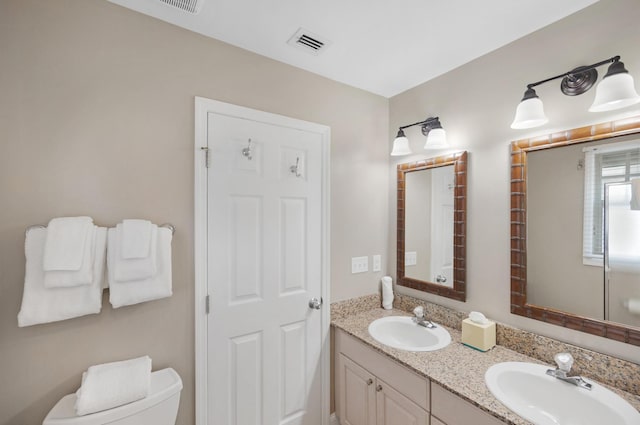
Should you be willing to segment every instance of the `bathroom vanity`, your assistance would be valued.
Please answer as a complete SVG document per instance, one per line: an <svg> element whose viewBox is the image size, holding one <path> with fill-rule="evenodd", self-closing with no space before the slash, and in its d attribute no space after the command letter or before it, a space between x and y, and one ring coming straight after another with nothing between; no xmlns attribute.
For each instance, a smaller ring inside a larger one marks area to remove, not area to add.
<svg viewBox="0 0 640 425"><path fill-rule="evenodd" d="M526 425L531 424L508 409L491 394L485 383L484 376L488 368L497 363L515 361L541 364L541 361L499 345L484 353L465 346L460 342L461 333L456 327L460 317L451 317L449 322L444 321L444 325L451 335L451 343L443 349L427 352L414 352L398 350L379 343L368 334L368 325L381 317L410 315L403 309L384 310L380 308L365 309L353 304L349 307L350 313L335 314L331 321L335 331L334 359L335 363L335 391L336 413L342 425L402 425L406 424L427 425L464 425L468 424L489 425L503 424ZM636 409L640 409L640 396L607 386Z"/></svg>
<svg viewBox="0 0 640 425"><path fill-rule="evenodd" d="M366 424L371 425L434 425L461 425L472 423L479 425L497 425L503 422L454 394L427 378L416 373L381 354L361 341L341 330L337 330L335 339L336 347L336 404L339 417L342 425Z"/></svg>

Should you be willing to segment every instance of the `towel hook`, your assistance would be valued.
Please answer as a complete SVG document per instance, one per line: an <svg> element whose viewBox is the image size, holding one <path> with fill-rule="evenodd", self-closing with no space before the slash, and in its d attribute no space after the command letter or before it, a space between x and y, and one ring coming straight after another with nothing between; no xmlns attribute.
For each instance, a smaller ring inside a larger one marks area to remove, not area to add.
<svg viewBox="0 0 640 425"><path fill-rule="evenodd" d="M248 160L252 160L252 153L251 142L251 138L249 138L248 141L248 145L247 147L242 149L242 155L248 159Z"/></svg>
<svg viewBox="0 0 640 425"><path fill-rule="evenodd" d="M299 173L299 157L297 157L296 160L296 164L291 166L290 167L289 169L292 174L293 174L297 177L301 177L301 173Z"/></svg>

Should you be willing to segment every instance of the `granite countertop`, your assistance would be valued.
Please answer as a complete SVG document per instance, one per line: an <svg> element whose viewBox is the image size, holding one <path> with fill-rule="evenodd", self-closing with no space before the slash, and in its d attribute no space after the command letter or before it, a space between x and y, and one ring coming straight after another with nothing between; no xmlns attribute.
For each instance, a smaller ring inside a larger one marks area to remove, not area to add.
<svg viewBox="0 0 640 425"><path fill-rule="evenodd" d="M543 364L541 361L500 346L495 347L487 352L481 352L461 344L461 331L442 325L451 335L451 344L440 350L429 352L410 352L391 348L376 341L368 334L368 326L373 320L388 316L410 316L407 312L398 309L386 310L376 308L332 319L331 325L343 331L368 345L374 349L417 373L431 380L483 410L509 424L518 425L529 425L530 423L509 410L492 395L485 384L484 377L486 370L495 363L514 361ZM603 384L601 384L622 397L638 410L640 410L640 397Z"/></svg>

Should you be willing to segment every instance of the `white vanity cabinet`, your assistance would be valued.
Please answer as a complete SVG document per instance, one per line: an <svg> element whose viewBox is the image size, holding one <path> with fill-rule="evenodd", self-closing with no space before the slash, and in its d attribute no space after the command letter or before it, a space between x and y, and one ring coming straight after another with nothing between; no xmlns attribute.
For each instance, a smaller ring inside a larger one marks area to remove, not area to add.
<svg viewBox="0 0 640 425"><path fill-rule="evenodd" d="M429 425L429 391L428 381L373 350L367 347L362 343L338 330L336 334L336 408L341 425Z"/></svg>
<svg viewBox="0 0 640 425"><path fill-rule="evenodd" d="M336 358L335 381L336 412L342 425L501 425L503 422L438 385L400 365L357 339L336 328L335 339L335 354Z"/></svg>

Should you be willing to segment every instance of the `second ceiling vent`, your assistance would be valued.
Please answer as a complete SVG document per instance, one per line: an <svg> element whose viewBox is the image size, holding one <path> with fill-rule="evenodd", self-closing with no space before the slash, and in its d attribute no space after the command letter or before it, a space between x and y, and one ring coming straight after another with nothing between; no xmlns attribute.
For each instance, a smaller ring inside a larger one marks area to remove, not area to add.
<svg viewBox="0 0 640 425"><path fill-rule="evenodd" d="M198 14L203 4L204 0L158 0L161 2L173 7L187 12L193 14Z"/></svg>
<svg viewBox="0 0 640 425"><path fill-rule="evenodd" d="M290 45L304 50L313 55L318 55L326 49L330 44L332 43L325 38L317 35L307 30L301 28L286 42Z"/></svg>

